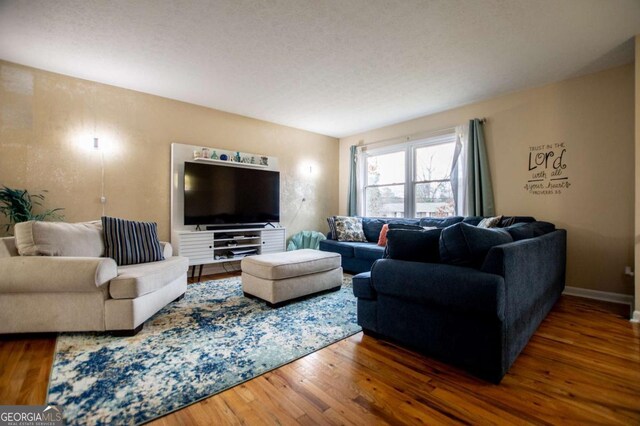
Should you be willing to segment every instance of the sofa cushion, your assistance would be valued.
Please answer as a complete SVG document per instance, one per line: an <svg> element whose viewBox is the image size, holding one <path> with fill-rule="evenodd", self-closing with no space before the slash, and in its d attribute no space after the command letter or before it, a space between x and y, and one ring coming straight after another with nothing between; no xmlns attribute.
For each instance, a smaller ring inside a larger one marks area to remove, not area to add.
<svg viewBox="0 0 640 426"><path fill-rule="evenodd" d="M335 218L335 224L337 240L340 241L367 242L362 225L362 219L357 217L337 216Z"/></svg>
<svg viewBox="0 0 640 426"><path fill-rule="evenodd" d="M430 227L445 228L460 222L464 219L462 216L451 216L453 217L442 218L438 218L428 217L420 219L419 225L423 227Z"/></svg>
<svg viewBox="0 0 640 426"><path fill-rule="evenodd" d="M517 223L527 223L534 222L536 221L534 217L528 216L503 216L501 221L499 225L499 227L507 227Z"/></svg>
<svg viewBox="0 0 640 426"><path fill-rule="evenodd" d="M163 250L160 244L157 233L157 224L153 222L139 222L109 217L102 217L102 226L104 231L105 251L105 255L114 259L119 266L136 264L160 261L164 259Z"/></svg>
<svg viewBox="0 0 640 426"><path fill-rule="evenodd" d="M383 227L386 223L384 220L376 218L372 218L362 217L362 225L366 240L370 242L377 242Z"/></svg>
<svg viewBox="0 0 640 426"><path fill-rule="evenodd" d="M485 218L482 216L468 216L463 219L462 222L465 223L476 226Z"/></svg>
<svg viewBox="0 0 640 426"><path fill-rule="evenodd" d="M504 228L510 234L514 241L517 241L535 237L534 233L533 228L526 223L517 223Z"/></svg>
<svg viewBox="0 0 640 426"><path fill-rule="evenodd" d="M423 227L419 225L400 223L389 223L388 226L389 230L406 230L423 231L424 229Z"/></svg>
<svg viewBox="0 0 640 426"><path fill-rule="evenodd" d="M387 235L387 245L386 258L418 262L428 262L435 263L439 262L439 241L442 230L438 229L417 231L415 230L390 229Z"/></svg>
<svg viewBox="0 0 640 426"><path fill-rule="evenodd" d="M103 238L102 227L99 221L79 223L30 221L15 224L15 239L17 250L21 256L57 256L80 257L100 257L104 255L105 247Z"/></svg>
<svg viewBox="0 0 640 426"><path fill-rule="evenodd" d="M401 299L414 304L422 304L453 309L454 312L465 312L476 313L482 316L504 319L505 311L505 285L503 277L470 269L466 267L439 264L390 260L384 259L376 262L373 266L371 273L371 284L378 297L389 296Z"/></svg>
<svg viewBox="0 0 640 426"><path fill-rule="evenodd" d="M354 252L353 243L345 242L340 242L335 240L327 239L320 242L319 246L321 251L325 251L330 252L337 253L344 257L354 257Z"/></svg>
<svg viewBox="0 0 640 426"><path fill-rule="evenodd" d="M503 228L510 234L514 241L518 241L524 239L532 238L544 235L555 230L555 225L548 222L537 222L521 223L517 223L506 228Z"/></svg>
<svg viewBox="0 0 640 426"><path fill-rule="evenodd" d="M420 219L404 218L389 218L387 221L388 224L401 225L407 225L420 226Z"/></svg>
<svg viewBox="0 0 640 426"><path fill-rule="evenodd" d="M354 252L354 257L359 259L376 260L382 258L385 250L385 248L372 243L352 243Z"/></svg>
<svg viewBox="0 0 640 426"><path fill-rule="evenodd" d="M113 299L133 299L155 291L166 286L168 284L186 274L189 266L188 262L188 258L175 256L161 261L132 265L118 266L118 276L110 281L109 293Z"/></svg>
<svg viewBox="0 0 640 426"><path fill-rule="evenodd" d="M16 245L15 238L13 237L6 237L4 238L0 238L0 258L5 257L12 257L19 256Z"/></svg>
<svg viewBox="0 0 640 426"><path fill-rule="evenodd" d="M509 233L505 230L497 228L481 228L465 223L459 223L443 230L439 240L440 256L443 263L462 266L468 266L476 268L480 268L489 250L494 246L511 242L514 240Z"/></svg>
<svg viewBox="0 0 640 426"><path fill-rule="evenodd" d="M376 293L371 284L371 280L370 278L371 272L367 271L359 274L353 277L352 281L353 287L353 292L355 296L359 298L372 299L376 299Z"/></svg>

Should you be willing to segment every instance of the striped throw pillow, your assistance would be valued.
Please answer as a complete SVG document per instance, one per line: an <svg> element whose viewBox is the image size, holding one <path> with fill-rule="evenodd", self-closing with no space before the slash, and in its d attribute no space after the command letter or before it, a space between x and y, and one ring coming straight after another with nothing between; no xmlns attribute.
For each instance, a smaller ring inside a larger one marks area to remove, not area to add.
<svg viewBox="0 0 640 426"><path fill-rule="evenodd" d="M109 217L102 217L105 247L105 256L113 258L119 266L159 261L164 260L163 251L158 238L157 231L157 224L153 222L139 222Z"/></svg>

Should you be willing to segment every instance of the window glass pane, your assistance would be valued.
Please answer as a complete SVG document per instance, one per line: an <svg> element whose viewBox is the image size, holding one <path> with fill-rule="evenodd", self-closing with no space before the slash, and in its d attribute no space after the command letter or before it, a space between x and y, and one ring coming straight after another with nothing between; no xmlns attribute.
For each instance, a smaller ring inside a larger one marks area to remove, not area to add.
<svg viewBox="0 0 640 426"><path fill-rule="evenodd" d="M450 181L444 182L436 182L415 184L415 205L416 217L443 217L455 215L455 210L453 196Z"/></svg>
<svg viewBox="0 0 640 426"><path fill-rule="evenodd" d="M365 196L366 197L365 216L388 217L404 217L404 185L392 185L394 186L371 187L367 188Z"/></svg>
<svg viewBox="0 0 640 426"><path fill-rule="evenodd" d="M367 157L367 185L375 185L397 183L403 183L405 180L405 152L403 151Z"/></svg>
<svg viewBox="0 0 640 426"><path fill-rule="evenodd" d="M415 180L420 181L441 180L450 178L450 173L455 147L454 142L436 145L419 148L415 150L416 159Z"/></svg>

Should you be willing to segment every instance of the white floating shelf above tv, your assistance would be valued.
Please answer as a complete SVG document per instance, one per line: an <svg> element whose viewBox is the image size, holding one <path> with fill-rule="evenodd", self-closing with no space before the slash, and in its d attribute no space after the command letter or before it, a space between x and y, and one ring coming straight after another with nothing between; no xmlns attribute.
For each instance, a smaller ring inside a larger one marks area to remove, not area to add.
<svg viewBox="0 0 640 426"><path fill-rule="evenodd" d="M249 163L245 163L233 161L225 160L213 159L200 157L198 158L194 158L193 161L205 163L212 163L228 165L235 166L242 166L256 168L267 168L270 166L265 165Z"/></svg>

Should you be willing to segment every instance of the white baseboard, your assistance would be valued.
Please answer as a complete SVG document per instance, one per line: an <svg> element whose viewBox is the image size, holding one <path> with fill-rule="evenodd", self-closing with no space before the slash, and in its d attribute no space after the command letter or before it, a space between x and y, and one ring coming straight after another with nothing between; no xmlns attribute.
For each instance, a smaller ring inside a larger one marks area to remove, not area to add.
<svg viewBox="0 0 640 426"><path fill-rule="evenodd" d="M575 287L566 286L563 294L580 297L628 305L632 306L634 302L633 296L624 294L594 290Z"/></svg>
<svg viewBox="0 0 640 426"><path fill-rule="evenodd" d="M566 286L563 294L568 295L616 303L621 304L629 305L629 310L630 321L635 322L640 322L640 311L634 311L634 297L631 295L609 292Z"/></svg>

